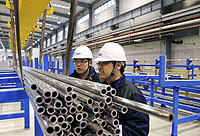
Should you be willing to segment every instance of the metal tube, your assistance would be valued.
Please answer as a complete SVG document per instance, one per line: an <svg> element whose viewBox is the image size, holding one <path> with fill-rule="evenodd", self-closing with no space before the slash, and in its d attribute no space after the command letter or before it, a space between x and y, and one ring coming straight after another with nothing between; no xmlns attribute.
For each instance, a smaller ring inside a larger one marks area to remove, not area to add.
<svg viewBox="0 0 200 136"><path fill-rule="evenodd" d="M87 124L87 121L82 120L79 125L80 128L82 129L86 128Z"/></svg>
<svg viewBox="0 0 200 136"><path fill-rule="evenodd" d="M66 118L66 121L70 123L70 124L74 121L74 117L72 115L68 115Z"/></svg>
<svg viewBox="0 0 200 136"><path fill-rule="evenodd" d="M45 108L43 106L39 106L38 108L37 106L37 114L40 115L44 114L45 112Z"/></svg>
<svg viewBox="0 0 200 136"><path fill-rule="evenodd" d="M83 130L79 127L75 127L74 129L74 133L77 135L81 135L80 134L82 131Z"/></svg>
<svg viewBox="0 0 200 136"><path fill-rule="evenodd" d="M91 122L88 122L88 126L95 131L97 136L103 136L103 129L98 125Z"/></svg>
<svg viewBox="0 0 200 136"><path fill-rule="evenodd" d="M119 112L123 113L124 114L128 112L128 108L127 107L115 102L113 102L111 106L111 108L115 109Z"/></svg>
<svg viewBox="0 0 200 136"><path fill-rule="evenodd" d="M71 106L69 109L69 113L71 114L75 114L76 112L76 107L75 106Z"/></svg>
<svg viewBox="0 0 200 136"><path fill-rule="evenodd" d="M68 123L65 121L61 123L61 126L62 130L66 130L67 126L68 128Z"/></svg>
<svg viewBox="0 0 200 136"><path fill-rule="evenodd" d="M66 107L62 107L60 110L60 114L64 115L68 113L68 109Z"/></svg>
<svg viewBox="0 0 200 136"><path fill-rule="evenodd" d="M53 123L51 124L56 124L58 120L58 119L56 115L53 115L49 117L49 122Z"/></svg>
<svg viewBox="0 0 200 136"><path fill-rule="evenodd" d="M44 71L37 69L27 68L30 70L38 72L45 75L53 78L66 83L71 85L75 85L80 88L90 91L97 94L101 94L100 93L102 89L109 90L111 87L108 85L106 85L98 83L85 80L84 81L80 79L67 76L55 74L53 74L49 72Z"/></svg>
<svg viewBox="0 0 200 136"><path fill-rule="evenodd" d="M32 81L33 79L42 91L43 89L43 92L47 91L51 91L52 95L52 96L55 100L58 96L58 94L62 97L66 97L67 95L66 96L65 89L66 91L70 87L65 85L67 84L62 84L60 85L55 83L55 84L53 83L57 81L53 80L50 84L48 81L49 80L47 77L47 79L43 76L42 78L41 76L40 78L41 74L39 75L35 73L28 71L29 72L25 72L27 76L32 76L28 78L32 78ZM34 77L31 74L32 74L36 76L37 77ZM52 86L51 85L57 86L56 87L56 88ZM60 89L62 90L57 90ZM26 71L25 69L24 71ZM30 74L28 73L32 73ZM64 86L64 90L63 88ZM42 80L39 80L40 79ZM43 82L44 81L46 82ZM56 89L57 88L59 89Z"/></svg>
<svg viewBox="0 0 200 136"><path fill-rule="evenodd" d="M82 113L77 113L75 118L77 118L75 119L79 122L82 121L83 117Z"/></svg>
<svg viewBox="0 0 200 136"><path fill-rule="evenodd" d="M114 126L108 125L104 128L112 134L112 135L116 135L120 134L120 130L121 129L117 128L112 127Z"/></svg>
<svg viewBox="0 0 200 136"><path fill-rule="evenodd" d="M54 126L52 125L41 116L40 116L36 114L35 114L37 118L41 128L44 134L49 135L53 135L54 133Z"/></svg>
<svg viewBox="0 0 200 136"><path fill-rule="evenodd" d="M133 101L123 98L116 96L113 98L114 102L116 102L120 104L125 105L129 108L134 110L138 110L137 111L152 115L164 120L172 122L174 118L174 117L173 113L170 112L165 110L157 109L159 108L149 106L145 104Z"/></svg>
<svg viewBox="0 0 200 136"><path fill-rule="evenodd" d="M50 106L46 108L46 110L49 115L53 115L55 112L55 108L52 106Z"/></svg>
<svg viewBox="0 0 200 136"><path fill-rule="evenodd" d="M56 124L54 125L55 133L57 133L57 136L59 132L60 134L61 130L61 126L58 124Z"/></svg>
<svg viewBox="0 0 200 136"><path fill-rule="evenodd" d="M31 91L30 87L28 86L27 85L25 80L24 84L30 89L28 89L29 91L31 96L33 97L34 101L37 105L41 105L44 101L43 97L36 92L35 91Z"/></svg>
<svg viewBox="0 0 200 136"><path fill-rule="evenodd" d="M59 124L63 123L64 120L65 122L65 119L63 115L59 115L58 118L58 122Z"/></svg>
<svg viewBox="0 0 200 136"><path fill-rule="evenodd" d="M45 106L46 105L50 105L50 104L52 101L52 99L50 98L45 98L44 101Z"/></svg>
<svg viewBox="0 0 200 136"><path fill-rule="evenodd" d="M58 81L54 79L38 73L36 72L32 72L34 71L32 68L33 71L29 70L30 73L36 76L46 82L50 84L56 86L54 87L59 88L63 90L63 89L65 90L68 85L59 81ZM77 88L79 87L73 86L74 91L79 92L77 93L82 93L83 95L87 95L87 96L98 100L99 101L103 101L107 104L110 104L112 102L112 98L108 96L104 97L101 96L87 91L83 89ZM77 85L77 83L73 82L75 86L76 85ZM92 88L87 88L90 89Z"/></svg>
<svg viewBox="0 0 200 136"><path fill-rule="evenodd" d="M55 100L54 104L53 104L56 110L62 109L61 108L63 105L61 101L59 100Z"/></svg>
<svg viewBox="0 0 200 136"><path fill-rule="evenodd" d="M83 119L87 119L88 117L88 113L86 112L82 112L83 118Z"/></svg>

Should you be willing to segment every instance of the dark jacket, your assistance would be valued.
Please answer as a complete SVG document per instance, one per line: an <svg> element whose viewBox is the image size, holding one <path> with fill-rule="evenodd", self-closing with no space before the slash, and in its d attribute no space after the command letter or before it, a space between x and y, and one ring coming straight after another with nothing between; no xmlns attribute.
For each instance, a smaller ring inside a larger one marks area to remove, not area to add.
<svg viewBox="0 0 200 136"><path fill-rule="evenodd" d="M149 115L139 112L135 110L130 109L129 108L128 113L125 114L119 113L119 119L120 123L122 126L122 135L125 136L147 136L149 132ZM140 90L133 84L126 79L124 75L122 75L121 78L113 82L111 82L111 87L115 88L117 92L117 96L118 96L132 100L138 102L146 104L146 100Z"/></svg>
<svg viewBox="0 0 200 136"><path fill-rule="evenodd" d="M89 66L89 74L87 78L84 80L89 80L91 77L92 80L89 81L97 82L100 82L99 74L97 73L96 72L94 68L95 67ZM80 77L79 75L76 71L75 69L71 75L69 75L69 76L77 78L81 78Z"/></svg>

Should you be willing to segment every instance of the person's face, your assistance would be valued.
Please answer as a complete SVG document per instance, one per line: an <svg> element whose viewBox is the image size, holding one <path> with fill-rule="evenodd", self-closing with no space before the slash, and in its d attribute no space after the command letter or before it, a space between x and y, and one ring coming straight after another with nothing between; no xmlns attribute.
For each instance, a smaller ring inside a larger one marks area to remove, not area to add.
<svg viewBox="0 0 200 136"><path fill-rule="evenodd" d="M86 58L82 59L74 59L74 63L76 72L79 74L81 74L85 72L88 68L88 64L89 62L89 67L91 65L92 61L89 61L88 63L88 59L84 59Z"/></svg>
<svg viewBox="0 0 200 136"><path fill-rule="evenodd" d="M113 70L114 66L113 66L112 62L101 62L101 60L98 64L98 68L100 76L100 78L104 79L104 80L108 78L111 74Z"/></svg>

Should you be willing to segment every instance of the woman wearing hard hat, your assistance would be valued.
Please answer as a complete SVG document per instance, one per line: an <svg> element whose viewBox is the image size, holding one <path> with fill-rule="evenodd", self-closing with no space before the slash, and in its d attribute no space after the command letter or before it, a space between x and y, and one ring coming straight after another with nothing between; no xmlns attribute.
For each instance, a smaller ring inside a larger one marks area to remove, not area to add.
<svg viewBox="0 0 200 136"><path fill-rule="evenodd" d="M94 61L97 61L98 68L100 76L104 81L105 84L107 84L111 85L111 87L115 88L117 92L117 96L118 96L146 104L146 100L141 92L135 85L128 81L123 73L126 66L126 59L125 52L122 46L116 43L110 42L111 43L106 43L100 50L97 59ZM122 126L122 135L125 136L147 136L149 132L149 115L130 109L129 109L128 113L124 114L119 114L119 119L120 123Z"/></svg>
<svg viewBox="0 0 200 136"><path fill-rule="evenodd" d="M75 69L71 75L69 75L69 76L78 78L92 81L96 82L100 82L99 78L99 74L95 72L95 71L94 67L90 66L92 65L92 60L93 58L91 50L87 47L85 46L81 46L77 48L76 49L72 58L75 60L73 62L75 66Z"/></svg>

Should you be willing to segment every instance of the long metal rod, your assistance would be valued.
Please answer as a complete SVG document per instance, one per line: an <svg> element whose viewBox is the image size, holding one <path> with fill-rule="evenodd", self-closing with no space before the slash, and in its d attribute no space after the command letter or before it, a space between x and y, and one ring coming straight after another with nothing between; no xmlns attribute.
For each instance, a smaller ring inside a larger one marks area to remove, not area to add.
<svg viewBox="0 0 200 136"><path fill-rule="evenodd" d="M21 50L21 46L20 33L20 25L19 10L19 0L15 0L14 3L15 15L16 33L17 39L17 43L18 57L20 69L21 76L22 78L20 79L23 79L22 64ZM23 80L21 80L22 84L23 86Z"/></svg>
<svg viewBox="0 0 200 136"><path fill-rule="evenodd" d="M15 29L14 25L15 27L14 16L14 10L11 8L10 10L11 16L11 42L12 48L13 62L14 69L18 68L17 67L16 52L16 48L15 33ZM11 7L14 5L12 4L11 4Z"/></svg>
<svg viewBox="0 0 200 136"><path fill-rule="evenodd" d="M43 46L44 36L45 26L46 22L46 18L47 10L45 9L43 13L43 19L42 26L41 39L40 46L39 59L39 70L41 66L42 52Z"/></svg>
<svg viewBox="0 0 200 136"><path fill-rule="evenodd" d="M74 30L76 16L76 12L78 0L73 0L71 1L70 14L69 23L68 32L67 41L66 48L65 59L65 63L64 74L67 75L69 74L70 65L71 59L71 55L73 42Z"/></svg>
<svg viewBox="0 0 200 136"><path fill-rule="evenodd" d="M148 114L153 115L162 119L169 121L173 121L174 117L173 113L171 113L165 110L161 110L157 108L149 106L145 104L140 103L123 98L116 96L113 97L114 101L115 102L116 102L120 104L125 105L129 108L135 110ZM107 100L108 100L109 97L107 95L107 99L106 97L102 98L101 96L97 95L94 94L82 89L77 89L77 90L73 88L75 91L79 91L78 92L83 94L84 95L90 96L92 98L96 98L94 99L102 101L108 104ZM34 74L38 74L39 78L44 77L42 74L40 74L33 72L32 71L32 75L34 73ZM50 79L53 79L51 78L50 78L46 76L45 77L49 79L47 80L50 81ZM110 104L112 104L112 97L111 100ZM74 85L76 85L78 84L74 82ZM83 82L86 80L81 81Z"/></svg>
<svg viewBox="0 0 200 136"><path fill-rule="evenodd" d="M116 96L113 98L114 102L121 103L119 104L125 105L129 108L135 110L148 114L152 115L170 122L173 121L174 117L173 113L171 112L167 112L169 111L159 109L155 107L152 107L142 103L140 103L126 99L121 97Z"/></svg>
<svg viewBox="0 0 200 136"><path fill-rule="evenodd" d="M26 69L37 72L39 73L47 76L58 80L71 85L75 85L80 88L90 91L97 94L104 95L109 91L111 90L111 87L108 85L106 85L98 83L85 80L82 80L80 79L67 76L61 75L56 74L48 72L41 70L31 68L27 68L26 66Z"/></svg>
<svg viewBox="0 0 200 136"><path fill-rule="evenodd" d="M63 89L65 90L68 85L59 81L56 80L50 77L48 77L39 73L29 70L28 70L30 73L36 76L46 82L52 85L55 85L55 87L59 88L63 90ZM102 97L101 96L87 91L83 89L81 89L75 86L73 86L73 90L84 95L86 95L92 98L94 98L100 101L104 101L105 103L110 104L112 102L112 98L108 96ZM26 68L25 70L27 70ZM76 85L75 83L74 85Z"/></svg>

